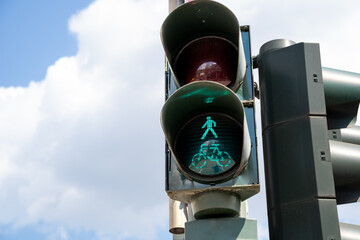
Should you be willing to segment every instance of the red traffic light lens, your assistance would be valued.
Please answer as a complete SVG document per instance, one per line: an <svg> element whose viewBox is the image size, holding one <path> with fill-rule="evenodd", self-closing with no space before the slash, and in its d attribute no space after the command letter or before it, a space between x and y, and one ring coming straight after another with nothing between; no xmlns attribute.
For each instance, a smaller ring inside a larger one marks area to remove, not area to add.
<svg viewBox="0 0 360 240"><path fill-rule="evenodd" d="M225 39L217 37L204 37L192 41L181 50L174 64L174 72L180 85L184 85L196 81L201 81L205 80L217 82L226 86L230 86L236 79L238 60L238 50L232 43Z"/></svg>

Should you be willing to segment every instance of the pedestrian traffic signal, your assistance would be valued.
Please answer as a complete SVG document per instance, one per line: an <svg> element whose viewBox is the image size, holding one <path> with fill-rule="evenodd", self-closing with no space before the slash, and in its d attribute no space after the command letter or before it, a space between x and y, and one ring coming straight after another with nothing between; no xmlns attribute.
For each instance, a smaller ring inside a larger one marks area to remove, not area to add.
<svg viewBox="0 0 360 240"><path fill-rule="evenodd" d="M235 15L226 7L216 2L203 0L195 0L182 5L170 13L164 22L161 29L161 37L167 61L166 76L166 87L165 91L167 100L161 112L161 123L166 139L166 190L170 198L187 203L192 203L192 210L197 219L215 216L237 216L239 212L240 202L256 194L259 190L254 111L254 91L253 86L249 28L245 26L241 28ZM203 200L211 198L205 193L213 193L212 198L219 198L230 200L217 206L214 200L203 205ZM237 203L235 207L228 202Z"/></svg>
<svg viewBox="0 0 360 240"><path fill-rule="evenodd" d="M275 40L267 43L262 46L258 57L262 118L265 171L267 193L270 239L340 239L340 231L337 210L337 203L345 203L357 201L360 195L360 174L360 151L359 146L360 138L358 128L341 131L336 129L351 127L355 123L360 99L360 74L351 73L338 70L321 67L319 44L295 43L288 40ZM348 229L356 229L349 226L341 230L341 234ZM359 239L360 235L356 234L354 239ZM329 143L329 133L332 140Z"/></svg>
<svg viewBox="0 0 360 240"><path fill-rule="evenodd" d="M223 182L239 174L247 164L251 149L251 145L244 108L241 102L236 94L228 88L220 84L208 81L202 81L189 84L181 88L170 97L164 106L162 111L161 120L168 143L177 162L179 168L184 176L191 180L203 183L212 184Z"/></svg>

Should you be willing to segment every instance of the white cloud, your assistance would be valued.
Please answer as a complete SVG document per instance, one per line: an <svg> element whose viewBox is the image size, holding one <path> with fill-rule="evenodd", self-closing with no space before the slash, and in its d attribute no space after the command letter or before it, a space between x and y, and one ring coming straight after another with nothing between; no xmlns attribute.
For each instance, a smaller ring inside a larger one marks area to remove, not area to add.
<svg viewBox="0 0 360 240"><path fill-rule="evenodd" d="M97 232L99 238L121 238L125 236L132 236L141 239L156 239L156 228L165 226L167 219L167 201L164 189L164 165L163 146L164 142L159 121L159 116L164 97L163 90L163 57L159 37L159 28L168 8L159 1L122 1L99 0L70 19L70 28L79 39L79 53L75 56L62 58L48 68L45 79L40 82L32 82L28 87L8 88L0 88L0 109L2 116L0 130L0 163L1 169L0 184L1 188L0 199L0 222L4 224L12 223L16 227L43 222L60 226L49 230L52 234L48 239L68 239L67 229L83 229Z"/></svg>
<svg viewBox="0 0 360 240"><path fill-rule="evenodd" d="M251 31L253 55L257 54L261 45L270 40L282 38L290 39L296 42L311 42L320 43L323 65L355 72L360 72L357 62L357 57L360 53L360 49L357 44L360 40L360 34L357 30L357 24L360 20L360 16L357 12L360 6L360 2L353 0L349 0L341 2L337 1L324 1L326 0L314 1L309 0L303 1L289 1L279 0L265 1L266 0L244 1L239 2L230 0L221 0L237 15L241 25L250 25Z"/></svg>

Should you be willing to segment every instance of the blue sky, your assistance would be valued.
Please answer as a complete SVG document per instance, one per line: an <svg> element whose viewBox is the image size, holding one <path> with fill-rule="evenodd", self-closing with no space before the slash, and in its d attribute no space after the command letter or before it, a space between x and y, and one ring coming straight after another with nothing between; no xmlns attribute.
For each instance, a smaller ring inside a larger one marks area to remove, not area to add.
<svg viewBox="0 0 360 240"><path fill-rule="evenodd" d="M74 34L71 34L68 27L68 19L74 14L87 6L92 0L84 0L72 1L68 0L60 1L51 1L39 0L29 1L21 0L15 1L5 0L0 2L0 33L1 39L0 52L2 53L0 57L0 77L2 86L26 86L29 81L39 81L44 78L47 67L52 64L59 58L63 56L70 56L76 54L77 50L77 42Z"/></svg>
<svg viewBox="0 0 360 240"><path fill-rule="evenodd" d="M164 98L163 89L164 58L158 30L167 14L167 0L89 0L17 1L0 1L0 113L0 239L12 240L21 239L65 240L69 239L104 240L171 239L171 235L167 233L167 198L164 188L163 144L164 140L159 121L159 117ZM288 38L298 42L320 42L323 65L356 72L360 72L358 63L360 35L356 30L360 17L357 11L360 7L360 1L301 1L222 0L238 17L241 24L251 26L252 50L254 56L262 44L272 39ZM261 193L249 200L249 216L258 220L259 240L268 239L267 232L266 205L262 158L260 158ZM339 207L339 215L343 221L359 224L360 207L358 203ZM259 152L262 156L261 145L260 116L258 111L257 116Z"/></svg>

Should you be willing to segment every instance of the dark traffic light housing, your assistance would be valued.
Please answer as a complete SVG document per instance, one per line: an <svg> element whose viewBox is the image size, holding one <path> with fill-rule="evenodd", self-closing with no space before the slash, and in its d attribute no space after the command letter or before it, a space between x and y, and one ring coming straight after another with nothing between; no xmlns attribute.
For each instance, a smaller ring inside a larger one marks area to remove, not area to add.
<svg viewBox="0 0 360 240"><path fill-rule="evenodd" d="M321 66L320 49L319 44L309 43L296 43L288 40L280 39L268 42L261 47L258 59L262 117L264 156L270 239L340 239L340 232L337 209L337 204L358 201L360 193L360 147L353 142L360 142L360 135L357 129L349 129L350 133L338 129L350 127L355 123L360 99L360 74L325 68ZM358 239L359 235L353 235L354 239ZM347 228L355 231L354 227Z"/></svg>
<svg viewBox="0 0 360 240"><path fill-rule="evenodd" d="M161 123L166 139L166 191L170 198L187 203L201 202L200 197L208 193L216 192L216 196L229 195L229 199L235 198L238 204L259 192L259 182L257 158L254 110L254 94L252 74L252 66L250 46L250 35L248 26L240 27L237 18L228 8L216 2L203 0L197 0L182 5L173 11L165 20L161 29L161 37L167 61L166 78L166 96L167 100L161 112ZM203 209L198 211L193 209L197 218L224 213L224 207L211 206L209 211ZM232 216L238 215L239 205L230 211ZM201 204L193 204L193 207Z"/></svg>

